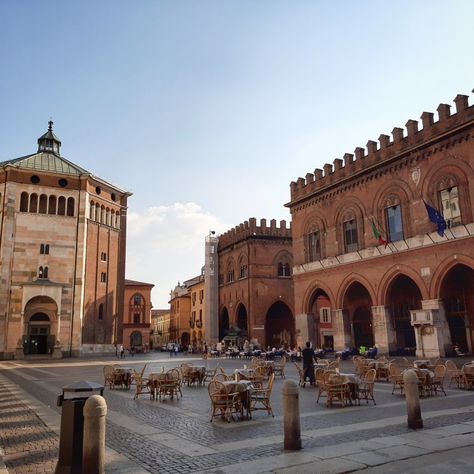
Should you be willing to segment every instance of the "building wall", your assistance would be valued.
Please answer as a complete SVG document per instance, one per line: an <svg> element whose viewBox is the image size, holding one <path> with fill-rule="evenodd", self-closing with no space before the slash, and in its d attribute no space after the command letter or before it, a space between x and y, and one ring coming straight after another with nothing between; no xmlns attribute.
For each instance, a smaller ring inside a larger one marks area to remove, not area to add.
<svg viewBox="0 0 474 474"><path fill-rule="evenodd" d="M89 175L80 176L49 173L38 170L18 169L7 166L0 170L0 333L0 358L22 357L24 337L28 332L28 323L31 316L38 313L48 314L51 324L51 334L56 340L55 352L57 357L61 354L77 355L114 350L115 332L122 315L123 302L118 300L119 289L123 282L125 237L121 230L109 224L93 222L90 218L88 189L108 188L103 182ZM26 212L20 211L22 193L51 196L59 197L74 198L74 212L72 216ZM127 194L111 188L116 193L115 201L109 200L123 222L126 217ZM105 304L104 319L99 322L97 312L99 304ZM38 278L39 267L48 267L48 278ZM40 254L40 244L49 244L49 254ZM37 175L41 178L39 184L32 184L31 175ZM100 282L101 271L107 272L106 282ZM107 252L106 262L100 261L100 252ZM58 184L59 179L67 179L67 185L63 187Z"/></svg>
<svg viewBox="0 0 474 474"><path fill-rule="evenodd" d="M474 106L469 107L465 95L455 98L456 114L450 114L449 105L441 104L438 108L439 119L435 122L432 113L422 113L423 129L419 131L417 121L408 121L405 137L402 129L394 128L392 141L385 135L379 136L380 145L369 140L366 153L363 148L356 148L356 158L351 154L344 155L344 161L338 159L291 184L291 201L288 205L292 213L295 301L298 324L309 338L317 340L320 330L314 309L318 296L328 297L333 312L332 327L338 348L354 344L354 314L357 304L370 307L370 325L375 341L385 350L397 350L396 320L389 313L395 311L391 294L393 286L403 280L420 293L410 310L431 310L438 322L433 326L437 341L425 339L425 343L438 346L429 353L445 355L451 343L445 312L440 294L443 280L456 263L474 270L473 220L474 198L474 165L472 132L474 128ZM430 222L423 200L441 210L441 191L456 188L459 192L459 203L462 219L440 237L436 232L436 225ZM389 232L386 212L399 206L404 238L380 246L372 229L372 220L387 241ZM343 223L350 220L357 222L359 250L351 252L344 248ZM309 258L309 237L312 232L319 232L322 255L313 261ZM467 301L465 312L472 335L473 307ZM422 344L420 327L415 326L417 354Z"/></svg>
<svg viewBox="0 0 474 474"><path fill-rule="evenodd" d="M191 344L201 350L201 348L206 339L204 320L206 307L205 301L206 301L204 276L201 276L196 284L189 287L189 291L191 298L191 311L189 323L190 327L189 329L191 337Z"/></svg>
<svg viewBox="0 0 474 474"><path fill-rule="evenodd" d="M131 349L131 335L136 332L141 333L142 346L136 345L135 349L142 351L148 350L150 343L151 317L152 306L151 299L151 291L154 285L145 285L129 284L126 280L123 302L124 300L123 335L123 344L126 349ZM140 299L140 305L135 305L135 299L137 295ZM139 322L134 322L134 314L139 314Z"/></svg>
<svg viewBox="0 0 474 474"><path fill-rule="evenodd" d="M288 269L292 268L291 230L286 228L286 221L280 221L280 227L276 227L276 221L272 220L268 227L264 218L257 227L256 219L249 220L219 237L218 255L219 259L219 314L220 340L225 335L226 321L226 313L228 317L229 327L240 327L243 336L261 345L272 345L277 342L270 339L268 330L279 318L287 322L287 330L290 334L284 339L288 345L295 343L293 292L291 276L278 276L278 263L288 264ZM231 275L233 269L233 282ZM239 313L241 318L239 324Z"/></svg>

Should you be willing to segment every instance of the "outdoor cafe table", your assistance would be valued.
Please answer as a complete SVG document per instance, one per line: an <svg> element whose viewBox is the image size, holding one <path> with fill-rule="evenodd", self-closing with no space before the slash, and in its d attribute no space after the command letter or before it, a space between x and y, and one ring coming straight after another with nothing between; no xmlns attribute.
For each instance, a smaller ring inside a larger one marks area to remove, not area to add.
<svg viewBox="0 0 474 474"><path fill-rule="evenodd" d="M338 375L344 377L344 381L343 383L348 385L351 395L351 400L356 400L357 398L358 388L360 381L359 377L357 375L353 374L343 373L339 373L341 374L335 374L333 375ZM332 377L330 377L328 382L331 382Z"/></svg>
<svg viewBox="0 0 474 474"><path fill-rule="evenodd" d="M113 375L114 379L114 385L121 385L127 387L125 388L130 388L131 382L131 376L132 370L129 368L118 367L114 369Z"/></svg>
<svg viewBox="0 0 474 474"><path fill-rule="evenodd" d="M428 369L432 368L432 365L430 360L415 360L414 363L413 362L415 368L422 369Z"/></svg>
<svg viewBox="0 0 474 474"><path fill-rule="evenodd" d="M235 369L234 374L235 372L236 379L237 381L244 380L249 380L255 377L255 369L244 368L242 369Z"/></svg>
<svg viewBox="0 0 474 474"><path fill-rule="evenodd" d="M227 393L239 393L239 397L242 404L246 411L247 418L251 418L251 395L253 387L251 381L243 380L238 381L226 381L222 382L226 389Z"/></svg>
<svg viewBox="0 0 474 474"><path fill-rule="evenodd" d="M269 376L273 373L274 365L275 365L274 361L269 360L265 360L260 363L266 370L267 375Z"/></svg>

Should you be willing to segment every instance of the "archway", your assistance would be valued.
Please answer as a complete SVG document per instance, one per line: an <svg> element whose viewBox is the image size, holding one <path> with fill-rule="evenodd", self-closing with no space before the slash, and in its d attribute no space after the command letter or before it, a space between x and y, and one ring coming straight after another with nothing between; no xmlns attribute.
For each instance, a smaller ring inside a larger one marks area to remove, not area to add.
<svg viewBox="0 0 474 474"><path fill-rule="evenodd" d="M444 277L440 290L440 298L443 302L451 336L452 343L458 345L461 351L467 351L471 352L473 349L472 339L474 315L474 270L467 266L462 264L458 264L451 268Z"/></svg>
<svg viewBox="0 0 474 474"><path fill-rule="evenodd" d="M416 349L416 344L415 331L411 323L410 310L414 310L421 309L422 295L416 283L409 277L402 274L394 278L388 289L386 301L390 311L391 322L396 334L396 342L397 352L400 351L404 353L415 353Z"/></svg>
<svg viewBox="0 0 474 474"><path fill-rule="evenodd" d="M295 338L294 319L290 309L285 303L278 301L271 306L268 311L266 317L265 331L266 335L266 345L272 347L280 348L281 346L288 347L293 347L295 343Z"/></svg>
<svg viewBox="0 0 474 474"><path fill-rule="evenodd" d="M219 341L222 341L226 334L229 329L229 317L228 312L226 307L222 311L221 316L219 322Z"/></svg>
<svg viewBox="0 0 474 474"><path fill-rule="evenodd" d="M332 329L331 308L330 298L324 290L318 288L311 297L308 312L314 322L314 338L309 337L315 345L315 347L324 347L332 350L334 347L334 342Z"/></svg>
<svg viewBox="0 0 474 474"><path fill-rule="evenodd" d="M37 296L30 299L25 306L24 313L23 342L23 350L26 355L35 354L47 355L53 353L57 328L57 306L54 300L47 296Z"/></svg>
<svg viewBox="0 0 474 474"><path fill-rule="evenodd" d="M130 349L133 348L140 348L141 350L142 344L142 336L141 332L137 331L135 331L130 334Z"/></svg>
<svg viewBox="0 0 474 474"><path fill-rule="evenodd" d="M360 282L353 282L345 292L343 305L349 316L352 328L352 336L355 348L362 346L371 347L374 345L374 340L372 324L372 314L371 310L372 304L372 300L368 291Z"/></svg>
<svg viewBox="0 0 474 474"><path fill-rule="evenodd" d="M237 326L240 330L239 337L241 337L246 338L248 334L247 317L247 312L245 306L241 303L238 308L237 315Z"/></svg>

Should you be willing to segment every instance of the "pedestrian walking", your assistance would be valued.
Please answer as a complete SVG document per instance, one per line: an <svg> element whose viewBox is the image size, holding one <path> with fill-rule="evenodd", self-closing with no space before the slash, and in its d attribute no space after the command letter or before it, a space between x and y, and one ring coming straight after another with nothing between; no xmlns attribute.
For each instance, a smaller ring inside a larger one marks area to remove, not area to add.
<svg viewBox="0 0 474 474"><path fill-rule="evenodd" d="M314 365L315 355L314 351L311 347L310 341L308 341L305 348L302 352L303 364L304 378L305 382L308 377L311 385L314 385Z"/></svg>

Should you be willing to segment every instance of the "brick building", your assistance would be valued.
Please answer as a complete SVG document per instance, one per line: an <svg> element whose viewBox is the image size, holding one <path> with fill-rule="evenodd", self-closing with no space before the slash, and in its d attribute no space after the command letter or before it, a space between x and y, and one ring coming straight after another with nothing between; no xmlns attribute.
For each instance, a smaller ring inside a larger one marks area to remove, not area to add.
<svg viewBox="0 0 474 474"><path fill-rule="evenodd" d="M281 221L278 228L275 220L271 220L269 226L264 218L258 226L255 218L252 218L218 237L218 300L219 340L222 340L231 328L238 328L240 338L251 340L264 346L269 345L279 347L284 344L292 347L296 342L295 332L293 294L293 286L291 276L291 270L293 266L291 229L287 228L285 221Z"/></svg>
<svg viewBox="0 0 474 474"><path fill-rule="evenodd" d="M415 352L419 356L444 356L456 343L464 350L473 351L474 309L474 106L469 106L467 96L459 95L454 99L456 111L451 114L450 105L439 104L436 122L433 113L425 112L421 115L422 129L414 119L406 122L406 134L402 128L393 128L392 137L380 135L378 144L370 139L366 148L355 148L355 155L349 154L291 183L291 201L287 204L292 215L296 326L303 340L309 339L323 345L332 336L336 350L348 346L377 345L382 352L403 353ZM437 225L430 221L424 201L441 212L448 226L445 232L437 233Z"/></svg>
<svg viewBox="0 0 474 474"><path fill-rule="evenodd" d="M123 327L123 334L122 339L124 347L129 350L133 348L136 352L146 351L150 346L151 316L152 307L151 298L151 291L154 286L153 284L126 279L124 289L124 304Z"/></svg>
<svg viewBox="0 0 474 474"><path fill-rule="evenodd" d="M23 357L30 354L60 357L64 354L77 355L98 352L116 351L114 345L121 336L121 319L123 308L127 206L128 194L60 156L61 141L53 134L51 121L48 131L38 139L38 149L36 153L0 163L0 358Z"/></svg>

